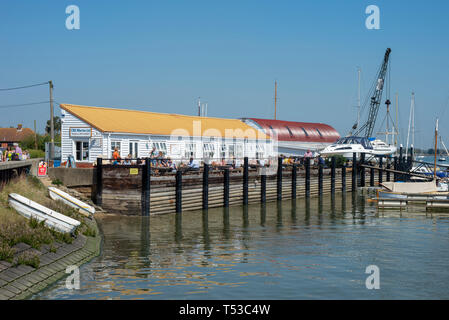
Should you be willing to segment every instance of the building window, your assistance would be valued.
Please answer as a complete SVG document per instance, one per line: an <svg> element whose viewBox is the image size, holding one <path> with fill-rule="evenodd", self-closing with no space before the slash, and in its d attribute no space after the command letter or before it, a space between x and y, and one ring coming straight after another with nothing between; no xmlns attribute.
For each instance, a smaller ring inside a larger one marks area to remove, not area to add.
<svg viewBox="0 0 449 320"><path fill-rule="evenodd" d="M215 153L215 145L210 143L204 143L203 146L203 157L206 158L213 158Z"/></svg>
<svg viewBox="0 0 449 320"><path fill-rule="evenodd" d="M111 150L110 148L111 154L111 159L112 157L112 156L115 150L116 147L118 151L121 156L121 142L119 141L111 141Z"/></svg>
<svg viewBox="0 0 449 320"><path fill-rule="evenodd" d="M195 157L196 155L196 144L194 143L186 143L185 148L185 158Z"/></svg>
<svg viewBox="0 0 449 320"><path fill-rule="evenodd" d="M243 156L243 146L242 144L238 144L234 147L236 147L235 152L237 158L242 158Z"/></svg>
<svg viewBox="0 0 449 320"><path fill-rule="evenodd" d="M319 134L322 139L323 137L323 136L317 127L316 130Z"/></svg>
<svg viewBox="0 0 449 320"><path fill-rule="evenodd" d="M224 159L226 158L226 151L227 147L226 144L223 143L221 146L221 158Z"/></svg>
<svg viewBox="0 0 449 320"><path fill-rule="evenodd" d="M235 146L236 145L232 144L228 146L228 157L231 158L235 157Z"/></svg>
<svg viewBox="0 0 449 320"><path fill-rule="evenodd" d="M129 154L131 154L131 157L134 158L138 158L138 142L134 141L131 141L129 144Z"/></svg>
<svg viewBox="0 0 449 320"><path fill-rule="evenodd" d="M154 141L153 146L156 150L157 154L159 152L161 152L165 154L167 153L167 146L165 142L155 142Z"/></svg>
<svg viewBox="0 0 449 320"><path fill-rule="evenodd" d="M88 161L89 159L89 142L85 141L75 141L76 149L76 161Z"/></svg>

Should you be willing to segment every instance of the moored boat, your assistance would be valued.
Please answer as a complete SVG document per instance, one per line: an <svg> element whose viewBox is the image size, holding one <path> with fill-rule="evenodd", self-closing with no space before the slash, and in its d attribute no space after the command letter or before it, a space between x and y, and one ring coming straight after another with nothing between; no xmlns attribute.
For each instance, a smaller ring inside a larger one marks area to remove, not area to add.
<svg viewBox="0 0 449 320"><path fill-rule="evenodd" d="M30 219L31 218L37 219L39 222L44 221L46 226L60 232L65 233L73 233L75 230L81 223L78 221L62 214L52 210L33 201L27 198L15 193L11 193L8 197L9 205L13 208L20 214L26 218Z"/></svg>
<svg viewBox="0 0 449 320"><path fill-rule="evenodd" d="M87 204L60 190L54 187L49 187L49 194L52 199L61 201L70 206L76 209L82 214L86 216L89 216L94 214L95 212L95 208Z"/></svg>

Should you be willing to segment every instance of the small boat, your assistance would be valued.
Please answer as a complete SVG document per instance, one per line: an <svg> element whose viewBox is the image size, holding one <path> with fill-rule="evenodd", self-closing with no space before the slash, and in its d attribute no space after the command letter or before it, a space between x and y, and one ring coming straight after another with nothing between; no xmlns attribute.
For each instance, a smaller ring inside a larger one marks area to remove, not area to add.
<svg viewBox="0 0 449 320"><path fill-rule="evenodd" d="M442 162L446 161L446 158L444 157L439 157L438 161Z"/></svg>
<svg viewBox="0 0 449 320"><path fill-rule="evenodd" d="M64 192L54 187L49 187L49 193L50 197L54 200L59 200L72 207L76 209L82 214L89 217L95 213L95 208L83 202Z"/></svg>
<svg viewBox="0 0 449 320"><path fill-rule="evenodd" d="M438 200L444 200L449 199L448 187L447 183L438 183L438 185L434 179L434 181L418 182L385 182L380 185L385 189L377 191L377 200L393 199L397 199L415 201Z"/></svg>
<svg viewBox="0 0 449 320"><path fill-rule="evenodd" d="M8 197L9 205L13 208L20 214L26 218L30 219L31 218L37 219L39 222L44 221L46 226L60 232L65 233L73 233L75 230L81 223L78 221L62 214L52 210L33 201L27 198L15 193L11 193Z"/></svg>

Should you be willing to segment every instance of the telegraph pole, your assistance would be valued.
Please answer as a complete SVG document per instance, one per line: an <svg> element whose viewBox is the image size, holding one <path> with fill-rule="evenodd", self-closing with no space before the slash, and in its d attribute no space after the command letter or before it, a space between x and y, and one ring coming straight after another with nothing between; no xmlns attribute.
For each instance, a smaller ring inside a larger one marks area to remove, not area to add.
<svg viewBox="0 0 449 320"><path fill-rule="evenodd" d="M50 136L51 138L49 154L50 159L48 160L53 160L54 158L54 116L53 97L53 84L51 80L47 83L49 83L50 105Z"/></svg>
<svg viewBox="0 0 449 320"><path fill-rule="evenodd" d="M36 124L36 120L34 120L34 135L35 145L35 149L37 149L37 134L36 129L37 131Z"/></svg>

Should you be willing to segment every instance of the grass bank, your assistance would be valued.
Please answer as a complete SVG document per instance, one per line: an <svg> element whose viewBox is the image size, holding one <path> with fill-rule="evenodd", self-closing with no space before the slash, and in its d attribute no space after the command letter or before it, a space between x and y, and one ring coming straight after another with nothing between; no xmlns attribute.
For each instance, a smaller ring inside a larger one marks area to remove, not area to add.
<svg viewBox="0 0 449 320"><path fill-rule="evenodd" d="M24 243L35 249L40 249L42 245L48 245L52 252L54 242L65 243L72 243L73 239L71 235L61 233L46 227L43 222L39 223L37 220L24 218L8 205L8 194L13 193L19 194L53 210L80 221L81 225L76 229L74 237L81 233L87 236L95 236L97 232L86 224L83 216L74 209L59 201L55 201L49 198L47 189L36 177L29 176L22 177L10 182L0 193L0 259L17 265L22 264L32 266L36 268L39 266L39 257L33 254L27 253L15 255L15 244Z"/></svg>

